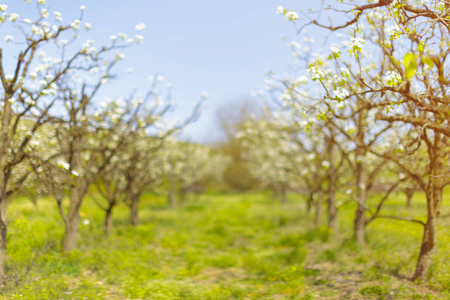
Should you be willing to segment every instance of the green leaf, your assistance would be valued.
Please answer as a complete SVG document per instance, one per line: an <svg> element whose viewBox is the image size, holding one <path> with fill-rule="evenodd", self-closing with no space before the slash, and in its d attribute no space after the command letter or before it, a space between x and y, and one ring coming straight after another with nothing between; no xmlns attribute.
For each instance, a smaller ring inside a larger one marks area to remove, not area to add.
<svg viewBox="0 0 450 300"><path fill-rule="evenodd" d="M423 41L419 43L418 46L418 50L419 52L423 52L425 47L424 42Z"/></svg>
<svg viewBox="0 0 450 300"><path fill-rule="evenodd" d="M427 56L423 56L422 59L423 63L424 63L428 65L430 69L433 68L434 64L433 60L431 58Z"/></svg>
<svg viewBox="0 0 450 300"><path fill-rule="evenodd" d="M410 53L408 53L404 56L403 63L405 67L405 71L407 79L411 79L414 75L416 71L417 67L417 55Z"/></svg>

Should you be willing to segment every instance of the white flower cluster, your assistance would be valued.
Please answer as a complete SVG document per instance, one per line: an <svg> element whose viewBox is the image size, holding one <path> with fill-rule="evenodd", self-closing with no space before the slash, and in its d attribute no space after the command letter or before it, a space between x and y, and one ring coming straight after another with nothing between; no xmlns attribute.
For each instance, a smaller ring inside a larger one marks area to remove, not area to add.
<svg viewBox="0 0 450 300"><path fill-rule="evenodd" d="M9 13L9 17L10 21L15 22L18 20L19 16L19 15L15 13L11 13L10 15Z"/></svg>
<svg viewBox="0 0 450 300"><path fill-rule="evenodd" d="M337 99L341 100L344 99L350 95L350 93L347 89L342 87L339 87L334 90L334 95Z"/></svg>
<svg viewBox="0 0 450 300"><path fill-rule="evenodd" d="M330 51L331 50L333 54L340 54L340 49L338 45L334 44L330 47Z"/></svg>
<svg viewBox="0 0 450 300"><path fill-rule="evenodd" d="M356 49L360 50L363 46L365 42L365 41L363 38L359 37L353 37L349 40L351 41L343 41L342 43L350 50L356 50Z"/></svg>
<svg viewBox="0 0 450 300"><path fill-rule="evenodd" d="M307 71L309 75L313 81L318 80L324 79L326 76L325 72L324 72L321 70L317 69L317 67L315 66L310 66Z"/></svg>
<svg viewBox="0 0 450 300"><path fill-rule="evenodd" d="M277 14L281 14L285 16L287 21L296 21L300 18L299 17L298 13L294 12L295 11L285 9L283 6L279 6L277 9Z"/></svg>
<svg viewBox="0 0 450 300"><path fill-rule="evenodd" d="M388 71L383 77L383 81L385 81L388 86L395 86L401 83L402 82L402 78L400 74L396 71Z"/></svg>
<svg viewBox="0 0 450 300"><path fill-rule="evenodd" d="M146 29L146 25L145 24L141 22L142 23L137 24L135 27L136 31L142 31Z"/></svg>
<svg viewBox="0 0 450 300"><path fill-rule="evenodd" d="M54 11L55 19L55 20L59 22L62 21L62 15L61 13L56 11L55 13Z"/></svg>
<svg viewBox="0 0 450 300"><path fill-rule="evenodd" d="M400 37L400 33L402 32L400 27L396 24L392 25L390 25L390 26L386 28L386 33L388 33L390 37L391 40L398 39Z"/></svg>

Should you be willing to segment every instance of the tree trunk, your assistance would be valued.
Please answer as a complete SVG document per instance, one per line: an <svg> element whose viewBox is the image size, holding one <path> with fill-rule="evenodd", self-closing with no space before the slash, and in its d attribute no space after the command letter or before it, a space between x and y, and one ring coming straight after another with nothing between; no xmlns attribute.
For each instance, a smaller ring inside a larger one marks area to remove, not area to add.
<svg viewBox="0 0 450 300"><path fill-rule="evenodd" d="M337 212L336 195L336 186L337 182L336 173L334 162L334 143L331 138L328 145L328 157L330 164L328 175L328 203L328 225L332 232L337 232L338 228Z"/></svg>
<svg viewBox="0 0 450 300"><path fill-rule="evenodd" d="M365 141L365 135L366 125L365 123L367 114L366 110L362 109L358 115L357 130L357 134L356 138L357 146L355 151L356 159L355 181L357 194L356 192L357 207L355 212L354 229L354 237L357 243L361 246L365 246L365 232L366 222L365 218L366 206L366 198L367 194L366 185L366 152L362 145L364 145Z"/></svg>
<svg viewBox="0 0 450 300"><path fill-rule="evenodd" d="M434 247L436 243L436 224L437 218L429 215L426 225L424 229L422 241L421 248L418 260L416 266L415 272L412 279L415 280L427 281L429 271L434 253Z"/></svg>
<svg viewBox="0 0 450 300"><path fill-rule="evenodd" d="M316 227L317 227L321 226L322 222L322 218L323 212L322 213L323 207L323 191L320 189L317 194L316 207L315 218L314 223Z"/></svg>
<svg viewBox="0 0 450 300"><path fill-rule="evenodd" d="M131 199L130 214L131 219L131 223L133 226L137 226L139 222L138 214L139 198L140 197L134 197Z"/></svg>
<svg viewBox="0 0 450 300"><path fill-rule="evenodd" d="M366 202L366 192L364 187L358 187L358 195L357 197L358 203L356 211L355 219L354 224L354 237L356 241L360 246L364 246L365 244L365 229L366 225L365 214L365 206L364 206Z"/></svg>
<svg viewBox="0 0 450 300"><path fill-rule="evenodd" d="M405 189L405 193L407 198L406 206L407 208L411 208L412 206L412 201L414 193L414 189L410 188L406 188L408 189Z"/></svg>
<svg viewBox="0 0 450 300"><path fill-rule="evenodd" d="M284 185L282 185L281 188L281 194L280 199L281 203L286 203L287 201L287 187Z"/></svg>
<svg viewBox="0 0 450 300"><path fill-rule="evenodd" d="M7 191L9 180L9 173L7 174L6 166L8 163L10 148L9 134L12 114L11 103L9 100L13 96L9 93L5 93L3 101L3 107L0 132L0 279L3 279L6 275L6 262L7 254L6 250L7 236L7 228L8 224L7 217L7 208L8 202Z"/></svg>
<svg viewBox="0 0 450 300"><path fill-rule="evenodd" d="M437 159L431 161L431 171L428 188L426 189L427 211L427 222L424 229L421 247L418 260L416 265L416 269L412 279L417 280L425 281L428 279L429 271L435 251L435 246L437 242L437 221L440 213L440 209L442 201L442 195L445 184L446 177L441 175L445 172L444 167L444 157L440 151L439 144L433 149ZM436 137L435 143L439 142L438 137Z"/></svg>
<svg viewBox="0 0 450 300"><path fill-rule="evenodd" d="M104 233L105 235L109 235L111 231L112 227L112 215L114 206L110 204L105 213L104 229Z"/></svg>
<svg viewBox="0 0 450 300"><path fill-rule="evenodd" d="M308 215L310 214L314 203L314 193L312 192L310 192L306 201L306 211Z"/></svg>
<svg viewBox="0 0 450 300"><path fill-rule="evenodd" d="M69 209L67 216L65 219L65 235L63 241L63 252L69 252L75 249L77 244L79 228L80 210L83 198L86 190L83 186L82 180L78 180L76 186L71 189Z"/></svg>
<svg viewBox="0 0 450 300"><path fill-rule="evenodd" d="M1 229L0 236L0 280L3 280L6 276L6 258L7 260L6 244L7 226L4 226L3 222L1 222L0 227L1 225L0 231Z"/></svg>
<svg viewBox="0 0 450 300"><path fill-rule="evenodd" d="M78 238L79 226L79 214L75 214L72 218L68 218L67 221L65 228L65 233L63 241L63 251L66 252L70 252L76 248Z"/></svg>
<svg viewBox="0 0 450 300"><path fill-rule="evenodd" d="M6 249L7 239L7 227L8 223L6 218L7 204L7 198L2 198L0 204L0 214L1 212L0 219L0 279L4 279L6 275L6 265L7 253Z"/></svg>
<svg viewBox="0 0 450 300"><path fill-rule="evenodd" d="M429 173L427 177L428 183L425 189L427 204L427 221L424 227L421 248L415 270L412 280L416 280L427 281L429 273L429 271L435 251L435 246L437 243L437 223L440 212L440 208L442 203L442 198L443 190L448 180L447 173L447 165L445 147L447 146L442 134L434 133L434 139L433 143L427 143L430 162L428 167Z"/></svg>
<svg viewBox="0 0 450 300"><path fill-rule="evenodd" d="M33 205L35 211L39 210L38 209L38 198L39 198L38 196L34 194L30 194L29 198Z"/></svg>
<svg viewBox="0 0 450 300"><path fill-rule="evenodd" d="M168 196L170 205L172 208L176 208L177 206L175 192L175 184L174 179L170 179L170 183Z"/></svg>

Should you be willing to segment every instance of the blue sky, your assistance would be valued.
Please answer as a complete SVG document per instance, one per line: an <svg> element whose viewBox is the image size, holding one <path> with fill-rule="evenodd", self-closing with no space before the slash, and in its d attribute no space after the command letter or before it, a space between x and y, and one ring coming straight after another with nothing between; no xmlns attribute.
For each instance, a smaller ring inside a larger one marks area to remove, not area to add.
<svg viewBox="0 0 450 300"><path fill-rule="evenodd" d="M201 91L207 91L211 96L204 106L202 116L198 123L190 127L190 139L197 142L215 138L215 128L214 121L216 108L226 103L250 97L252 90L263 86L266 71L271 70L281 74L289 68L290 55L285 41L281 40L282 35L295 38L295 27L281 16L276 14L276 8L280 5L291 8L307 9L311 2L302 0L232 0L222 1L192 0L188 1L176 0L137 0L121 1L115 0L67 1L47 0L49 5L53 11L61 11L65 23L78 17L80 4L86 6L84 21L92 23L92 30L82 36L80 42L86 39L93 39L99 44L108 40L110 35L122 32L132 36L135 32L134 28L137 23L144 22L147 28L143 33L145 38L144 43L125 51L126 56L120 68L124 69L133 68L133 73L127 75L107 87L105 94L126 96L134 85L145 92L148 76L157 73L163 75L167 82L173 83L174 93L174 102L181 107L177 114L181 115L186 112L193 102L199 100ZM22 19L31 15L36 11L35 5L27 6L22 0L0 0L0 3L9 5L9 11L18 13ZM0 31L0 45L4 44L4 36L10 33Z"/></svg>

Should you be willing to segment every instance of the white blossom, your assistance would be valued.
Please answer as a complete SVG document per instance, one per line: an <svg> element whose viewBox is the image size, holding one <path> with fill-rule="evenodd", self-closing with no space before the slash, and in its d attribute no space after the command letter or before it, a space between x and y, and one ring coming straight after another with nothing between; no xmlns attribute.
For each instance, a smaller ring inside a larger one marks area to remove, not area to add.
<svg viewBox="0 0 450 300"><path fill-rule="evenodd" d="M64 46L68 44L68 41L66 39L62 39L58 42L58 46Z"/></svg>
<svg viewBox="0 0 450 300"><path fill-rule="evenodd" d="M314 80L321 79L325 77L325 73L323 71L319 70L314 66L310 66L312 67L308 68L308 72L312 80Z"/></svg>
<svg viewBox="0 0 450 300"><path fill-rule="evenodd" d="M365 42L365 41L363 38L359 37L353 37L349 40L351 41L343 41L343 44L349 48L349 49L353 49L358 48L358 49L362 48L362 47Z"/></svg>
<svg viewBox="0 0 450 300"><path fill-rule="evenodd" d="M136 35L135 38L136 42L140 44L143 42L144 37L141 35Z"/></svg>
<svg viewBox="0 0 450 300"><path fill-rule="evenodd" d="M81 22L80 20L74 20L71 24L70 26L75 30L79 30L79 26Z"/></svg>
<svg viewBox="0 0 450 300"><path fill-rule="evenodd" d="M126 56L122 53L118 53L116 56L116 60L121 60Z"/></svg>
<svg viewBox="0 0 450 300"><path fill-rule="evenodd" d="M399 84L402 80L401 75L396 71L389 71L383 76L383 80L390 86L394 86Z"/></svg>
<svg viewBox="0 0 450 300"><path fill-rule="evenodd" d="M343 99L349 96L350 94L350 93L346 88L338 87L334 92L336 98Z"/></svg>
<svg viewBox="0 0 450 300"><path fill-rule="evenodd" d="M43 35L44 33L42 29L34 25L33 24L32 29L33 34L38 35Z"/></svg>
<svg viewBox="0 0 450 300"><path fill-rule="evenodd" d="M141 31L146 29L146 25L145 24L141 22L142 23L137 24L135 27L135 28L137 31Z"/></svg>
<svg viewBox="0 0 450 300"><path fill-rule="evenodd" d="M124 40L127 39L127 35L123 33L120 33L120 31L117 35L120 39Z"/></svg>
<svg viewBox="0 0 450 300"><path fill-rule="evenodd" d="M32 106L35 105L36 101L35 103L35 100L28 96L29 97L25 98L24 102L27 104Z"/></svg>
<svg viewBox="0 0 450 300"><path fill-rule="evenodd" d="M330 168L331 165L329 161L324 161L320 164L325 168Z"/></svg>
<svg viewBox="0 0 450 300"><path fill-rule="evenodd" d="M402 31L401 30L397 24L393 25L392 25L386 28L385 32L389 34L391 39L394 39L398 37L398 33Z"/></svg>
<svg viewBox="0 0 450 300"><path fill-rule="evenodd" d="M68 170L70 169L70 164L66 162L61 160L62 161L58 161L58 167L61 168Z"/></svg>
<svg viewBox="0 0 450 300"><path fill-rule="evenodd" d="M56 22L57 21L62 21L62 15L61 13L56 11L57 12L54 12Z"/></svg>
<svg viewBox="0 0 450 300"><path fill-rule="evenodd" d="M42 9L40 12L41 17L45 19L49 18L48 17L48 10L46 9Z"/></svg>
<svg viewBox="0 0 450 300"><path fill-rule="evenodd" d="M19 15L15 13L11 13L9 16L10 21L15 22L19 17Z"/></svg>
<svg viewBox="0 0 450 300"><path fill-rule="evenodd" d="M339 46L335 44L334 44L330 47L330 51L331 50L333 54L339 54L340 52Z"/></svg>
<svg viewBox="0 0 450 300"><path fill-rule="evenodd" d="M299 43L294 41L290 41L287 45L289 47L297 49L295 50L300 50L302 47Z"/></svg>
<svg viewBox="0 0 450 300"><path fill-rule="evenodd" d="M290 11L285 14L287 20L291 21L295 21L298 20L299 16L298 13L297 13L293 11Z"/></svg>
<svg viewBox="0 0 450 300"><path fill-rule="evenodd" d="M285 10L285 8L281 5L277 7L277 12L276 10L277 14L284 14Z"/></svg>
<svg viewBox="0 0 450 300"><path fill-rule="evenodd" d="M41 25L44 31L48 31L49 27L50 27L50 23L46 21L43 21Z"/></svg>

